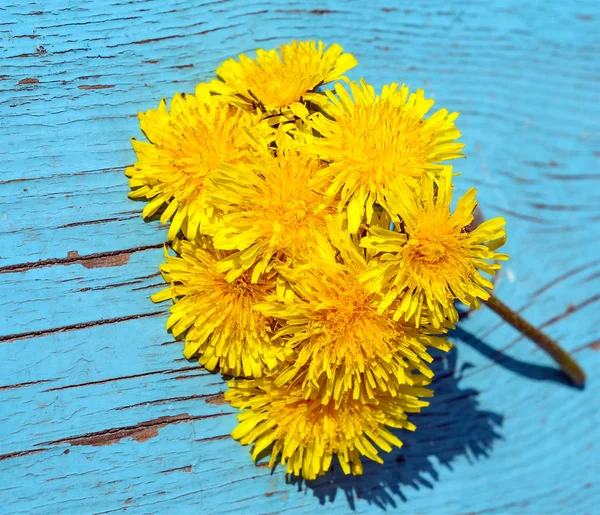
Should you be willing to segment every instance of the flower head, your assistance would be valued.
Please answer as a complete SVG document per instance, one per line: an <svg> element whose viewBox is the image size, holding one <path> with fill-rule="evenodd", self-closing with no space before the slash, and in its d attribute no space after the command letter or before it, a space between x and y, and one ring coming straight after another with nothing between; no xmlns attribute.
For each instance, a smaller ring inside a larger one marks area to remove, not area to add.
<svg viewBox="0 0 600 515"><path fill-rule="evenodd" d="M243 106L250 109L257 104L269 111L281 109L301 100L309 100L315 96L314 90L318 86L343 78L343 74L358 64L352 54L344 53L342 47L336 44L330 46L326 49L321 41L293 42L280 46L279 53L276 49L268 50L258 50L256 59L251 59L243 54L239 55L239 61L232 59L225 61L217 70L217 74L224 82L216 81L210 84L213 90L226 96Z"/></svg>
<svg viewBox="0 0 600 515"><path fill-rule="evenodd" d="M178 238L171 244L179 256L174 258L166 253L166 264L161 265L161 271L166 281L170 283L170 287L152 297L155 302L173 299L174 303L166 325L176 338L185 334L185 358L199 356L199 362L209 370L219 370L223 373L237 376L260 377L266 372L275 370L279 364L290 352L271 340L272 322L252 307L254 303L262 301L277 290L274 274L263 276L258 283L250 283L249 271L232 282L227 281L224 274L217 270L217 262L228 254L214 249L207 237L199 236L193 242Z"/></svg>
<svg viewBox="0 0 600 515"><path fill-rule="evenodd" d="M282 386L289 383L301 383L304 398L319 398L326 404L333 398L336 405L342 402L345 395L351 395L354 400L376 400L379 391L394 396L400 395L405 384L415 385L414 368L427 378L433 377L427 363L433 361L427 351L429 346L448 350L451 346L442 339L415 330L405 324L393 320L388 314L378 312L378 294L367 291L357 276L367 268L367 264L359 249L353 246L344 228L339 230L340 235L330 237L341 250L338 261L313 254L309 262L292 270L279 269L295 294L293 300L284 302L272 295L256 306L262 313L281 321L283 329L273 338L281 337L296 353L277 375L275 385ZM336 224L330 223L330 231L334 230ZM328 243L321 243L321 248L325 248Z"/></svg>
<svg viewBox="0 0 600 515"><path fill-rule="evenodd" d="M472 308L479 307L478 299L488 300L493 284L479 272L493 275L501 266L488 261L507 259L507 255L494 252L505 242L504 218L500 217L486 221L469 233L466 229L473 220L473 212L477 204L475 199L476 191L473 187L459 201L453 214L450 210L452 191L451 175L449 171L435 181L427 175L422 178L420 188L416 193L406 190L398 196L390 195L388 202L394 216L399 218L398 230L394 231L376 228L360 244L365 247L382 251L379 261L373 263L370 269L361 274L361 281L365 283L369 291L385 293L378 312L383 312L395 302L394 319L414 320L416 326L420 326L423 311L427 310L433 326L438 327L447 322L454 323L459 319L454 304L455 298Z"/></svg>
<svg viewBox="0 0 600 515"><path fill-rule="evenodd" d="M149 200L141 215L147 219L164 206L160 221L164 223L173 218L167 237L172 240L182 226L186 229L186 236L193 240L200 226L206 224L213 218L214 208L207 195L206 182L211 173L222 165L243 162L247 157L249 150L245 129L254 126L257 119L249 114L227 104L218 96L211 96L206 84L200 84L193 95L182 96L176 93L171 103L169 111L164 100L160 102L158 109L139 114L140 126L150 142L132 141L138 160L134 165L126 169L132 191L129 198L145 198Z"/></svg>
<svg viewBox="0 0 600 515"><path fill-rule="evenodd" d="M254 444L252 455L255 462L265 451L270 454L270 467L278 462L287 467L287 472L311 480L327 472L335 455L345 474L361 475L363 471L361 455L379 463L383 463L376 446L387 452L392 451L392 446L401 447L403 443L387 427L415 430L415 426L407 420L407 413L417 412L429 403L419 399L423 394L422 389L406 388L400 398L382 394L375 399L364 403L348 397L337 407L331 402L324 404L317 400L304 399L299 388L292 386L278 387L270 377L257 380L230 381L225 397L234 407L244 410L238 417L240 423L231 435L245 445Z"/></svg>
<svg viewBox="0 0 600 515"><path fill-rule="evenodd" d="M256 264L252 278L254 282L265 271L274 257L281 260L293 260L304 254L311 239L325 231L325 217L333 210L322 206L322 181L314 176L323 165L318 159L301 154L292 147L284 143L285 136L280 134L277 155L273 155L264 145L258 145L259 157L247 164L223 167L211 177L212 198L215 205L224 211L218 222L210 230L216 248L237 251L219 264L219 270L228 271L228 280L233 279Z"/></svg>
<svg viewBox="0 0 600 515"><path fill-rule="evenodd" d="M422 89L410 95L408 88L394 83L384 86L380 95L376 95L373 87L361 80L360 84L350 83L351 97L343 85L336 84L335 89L337 96L328 91L329 104L325 109L328 116L316 113L308 118L307 123L323 137L308 138L302 150L319 157L330 164L319 174L328 180L330 185L326 193L329 200L337 202L340 210L347 206L350 232L356 233L365 214L370 223L375 202L390 212L387 194L404 184L416 189L421 176L426 173L438 173L443 168L440 163L460 157L463 144L454 142L461 135L453 123L459 114L442 109L425 118L435 101L425 99Z"/></svg>

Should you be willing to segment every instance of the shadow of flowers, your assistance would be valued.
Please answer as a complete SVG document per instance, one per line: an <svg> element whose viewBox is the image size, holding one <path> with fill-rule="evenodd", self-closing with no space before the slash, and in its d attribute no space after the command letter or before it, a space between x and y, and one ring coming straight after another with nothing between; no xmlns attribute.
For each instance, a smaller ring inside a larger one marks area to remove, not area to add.
<svg viewBox="0 0 600 515"><path fill-rule="evenodd" d="M438 470L442 467L452 470L454 460L463 456L472 463L489 456L496 440L501 439L499 432L504 418L496 413L479 409L476 390L459 388L462 374L470 365L462 365L460 372L456 370L457 348L447 354L435 352L433 367L435 378L433 385L436 394L431 400L431 405L410 419L418 426L416 432L402 431L395 432L404 443L403 447L383 456L386 464L380 465L365 459L364 475L360 476L345 476L337 464L326 475L313 481L306 481L290 477L289 482L297 486L298 490L312 491L321 504L334 501L337 495L344 494L351 509L355 509L355 501L360 498L382 509L396 507L399 501L405 502L407 498L403 492L409 487L418 490L423 488L432 489L439 478Z"/></svg>

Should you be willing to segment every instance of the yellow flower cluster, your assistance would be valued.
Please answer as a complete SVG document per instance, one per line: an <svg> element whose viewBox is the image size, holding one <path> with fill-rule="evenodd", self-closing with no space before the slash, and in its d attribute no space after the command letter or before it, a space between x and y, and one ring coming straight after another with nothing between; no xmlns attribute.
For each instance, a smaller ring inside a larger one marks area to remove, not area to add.
<svg viewBox="0 0 600 515"><path fill-rule="evenodd" d="M132 190L130 198L147 199L144 218L160 214L161 223L171 220L162 274L169 287L153 296L154 302L173 300L166 329L185 340L184 356L198 359L207 369L234 376L224 397L241 412L232 437L253 447L254 460L269 454L271 465L280 462L292 474L311 479L328 472L334 456L345 473L361 474L361 456L382 463L378 449L388 452L403 443L389 428L415 429L406 416L426 406L432 379L430 348L449 350L445 335L457 320L456 299L473 308L488 297L493 284L480 273L494 274L505 255L495 252L505 242L504 219L493 219L472 230L475 190L470 189L451 211L452 168L447 162L462 156L455 114L442 109L428 115L434 101L395 83L383 87L380 93L363 81L354 84L342 75L358 63L338 45L326 47L320 42L293 42L275 50L259 50L255 59L243 55L225 62L217 70L218 80L197 87L194 95L175 95L168 108L163 100L157 109L140 114L141 127L149 142L133 141L138 161L126 170ZM339 80L331 90L321 91L323 85Z"/></svg>

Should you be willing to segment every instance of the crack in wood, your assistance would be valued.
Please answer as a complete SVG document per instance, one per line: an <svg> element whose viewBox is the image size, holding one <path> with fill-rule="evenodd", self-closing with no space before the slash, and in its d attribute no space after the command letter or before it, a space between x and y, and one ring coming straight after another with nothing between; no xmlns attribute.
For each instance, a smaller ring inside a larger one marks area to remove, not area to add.
<svg viewBox="0 0 600 515"><path fill-rule="evenodd" d="M506 215L519 219L525 220L533 223L545 225L550 223L550 221L545 219L533 216L522 214L508 209L502 208L498 206L490 204L490 207Z"/></svg>
<svg viewBox="0 0 600 515"><path fill-rule="evenodd" d="M67 257L75 259L74 264L79 264L89 269L121 266L128 263L130 258L130 254L125 252L117 254L91 259L84 259L79 255L78 251L68 251Z"/></svg>
<svg viewBox="0 0 600 515"><path fill-rule="evenodd" d="M99 385L100 384L105 384L117 381L164 374L173 374L185 371L191 371L195 370L203 373L195 375L197 376L211 374L207 370L198 366L194 366L192 367L186 367L175 369L167 369L156 371L117 377L83 383L74 384L51 388L43 391L44 393L65 390L75 388Z"/></svg>
<svg viewBox="0 0 600 515"><path fill-rule="evenodd" d="M585 344L582 345L571 351L571 355L579 352L585 349L589 349L595 351L600 351L600 339L596 340L594 340Z"/></svg>
<svg viewBox="0 0 600 515"><path fill-rule="evenodd" d="M161 275L160 271L152 274L140 277L135 280L118 283L110 284L102 286L92 287L85 287L79 290L79 292L96 291L100 291L115 288L143 283L145 280L157 277ZM165 286L164 282L160 283L147 286L140 288L133 288L132 291L136 291L140 289L146 289L155 288L159 286Z"/></svg>
<svg viewBox="0 0 600 515"><path fill-rule="evenodd" d="M114 318L81 323L43 330L14 334L0 336L0 342L9 342L37 337L46 336L52 334L70 331L90 328L102 325L117 323L132 320L167 314L167 311L162 310L148 313L132 315Z"/></svg>
<svg viewBox="0 0 600 515"><path fill-rule="evenodd" d="M0 461L13 458L35 454L41 453L47 451L47 447L42 449L34 449L22 451L19 451L0 455Z"/></svg>
<svg viewBox="0 0 600 515"><path fill-rule="evenodd" d="M158 244L141 246L128 249L98 253L80 256L77 251L69 251L66 258L54 258L5 266L0 268L0 274L5 273L25 272L35 268L40 268L58 265L67 266L75 264L80 264L87 268L93 268L103 266L102 264L111 262L110 258L117 256L130 255L130 254L149 250L159 249L163 247L162 243ZM119 266L113 264L103 265L106 266ZM115 262L125 258L119 257Z"/></svg>
<svg viewBox="0 0 600 515"><path fill-rule="evenodd" d="M553 160L546 162L537 161L525 160L524 163L527 166L537 168L556 168L561 166L559 163Z"/></svg>
<svg viewBox="0 0 600 515"><path fill-rule="evenodd" d="M224 394L225 393L221 392L220 393L208 396L205 400L206 403L217 405L223 405L227 404L227 402L224 398Z"/></svg>
<svg viewBox="0 0 600 515"><path fill-rule="evenodd" d="M158 434L159 430L169 425L172 425L206 419L219 417L227 415L227 413L191 416L187 413L171 416L165 416L139 423L135 425L116 428L105 429L105 430L78 435L40 443L35 445L44 446L66 444L73 446L101 446L112 445L119 442L125 438L131 438L138 442L144 442L159 435Z"/></svg>
<svg viewBox="0 0 600 515"><path fill-rule="evenodd" d="M589 298L576 305L569 305L562 314L557 315L548 320L539 326L540 329L543 329L553 324L570 316L574 313L584 308L593 303L597 302L600 298L600 294L597 294Z"/></svg>
<svg viewBox="0 0 600 515"><path fill-rule="evenodd" d="M112 45L107 45L106 49L107 48L115 48L124 46L135 45L141 45L185 37L194 36L196 35L203 36L207 34L230 29L236 28L240 26L240 24L235 24L227 26L219 27L194 33L182 34L175 34L161 37L116 44ZM194 24L198 26L205 24L205 22Z"/></svg>
<svg viewBox="0 0 600 515"><path fill-rule="evenodd" d="M546 173L544 176L551 179L568 181L591 180L595 181L600 180L600 174L555 174Z"/></svg>
<svg viewBox="0 0 600 515"><path fill-rule="evenodd" d="M118 168L112 167L103 168L87 170L84 170L80 172L57 174L53 174L46 176L10 179L5 181L0 181L0 185L23 182L44 181L44 182L49 181L50 182L56 179L61 179L81 176L94 175L99 175L109 173L123 173L124 168L131 166L130 164Z"/></svg>
<svg viewBox="0 0 600 515"><path fill-rule="evenodd" d="M231 438L231 434L228 434L224 435L220 435L209 437L202 438L198 439L195 439L194 442L198 443L214 441L222 440Z"/></svg>
<svg viewBox="0 0 600 515"><path fill-rule="evenodd" d="M583 301L576 305L570 304L567 307L564 312L557 315L551 318L537 327L540 329L544 329L570 316L574 313L600 300L600 294L597 294ZM504 351L523 339L526 338L523 334L514 339L508 346L501 350Z"/></svg>
<svg viewBox="0 0 600 515"><path fill-rule="evenodd" d="M61 229L91 225L92 225L130 220L134 219L139 217L137 210L135 215L124 217L117 217L102 219L70 223L62 225L56 227L57 229Z"/></svg>
<svg viewBox="0 0 600 515"><path fill-rule="evenodd" d="M538 210L559 211L577 212L578 211L589 211L597 209L597 206L574 205L556 204L549 204L533 202L527 202L531 207Z"/></svg>
<svg viewBox="0 0 600 515"><path fill-rule="evenodd" d="M47 383L56 381L62 378L52 378L54 379L49 379L34 381L19 383L10 385L0 386L0 391L15 389Z"/></svg>
<svg viewBox="0 0 600 515"><path fill-rule="evenodd" d="M132 291L139 291L149 289L153 289L169 287L163 282L160 283L156 283L149 285L139 287L135 288L132 288Z"/></svg>
<svg viewBox="0 0 600 515"><path fill-rule="evenodd" d="M109 289L122 287L132 285L139 284L143 282L143 278L139 280L127 281L122 283L118 283L95 287L86 287L79 290L79 292L96 291L101 291Z"/></svg>
<svg viewBox="0 0 600 515"><path fill-rule="evenodd" d="M214 394L200 394L185 396L174 397L143 402L130 405L113 408L114 410L119 411L143 406L167 404L177 402L182 402L192 400L202 400L206 403L217 405L221 405L226 404L223 393ZM200 367L193 367L197 370Z"/></svg>
<svg viewBox="0 0 600 515"><path fill-rule="evenodd" d="M592 267L597 264L597 260L594 260L567 271L563 274L555 278L544 285L532 293L530 297L536 297L554 286L576 274L582 271Z"/></svg>
<svg viewBox="0 0 600 515"><path fill-rule="evenodd" d="M157 473L163 474L180 471L184 472L189 473L192 471L192 465L188 465L186 466L173 468L160 471Z"/></svg>
<svg viewBox="0 0 600 515"><path fill-rule="evenodd" d="M25 78L27 79L23 79L18 82L18 85L26 85L37 84L40 82L39 79L35 78Z"/></svg>
<svg viewBox="0 0 600 515"><path fill-rule="evenodd" d="M91 90L106 89L110 89L115 87L115 85L80 85L79 84L78 89L85 90Z"/></svg>

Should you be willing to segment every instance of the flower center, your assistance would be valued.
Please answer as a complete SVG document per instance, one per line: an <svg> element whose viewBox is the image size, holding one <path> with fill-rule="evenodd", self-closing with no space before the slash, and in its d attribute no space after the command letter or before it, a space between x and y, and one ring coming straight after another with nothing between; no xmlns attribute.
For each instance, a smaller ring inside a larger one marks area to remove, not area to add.
<svg viewBox="0 0 600 515"><path fill-rule="evenodd" d="M354 112L348 115L343 131L349 154L357 162L376 173L379 180L390 179L379 175L388 173L394 175L399 172L406 175L418 176L422 173L418 166L425 161L427 145L420 130L422 121L410 116L399 106L393 106L388 102L382 101L373 105L361 106L355 106ZM373 180L375 176L369 176L368 180Z"/></svg>
<svg viewBox="0 0 600 515"><path fill-rule="evenodd" d="M324 219L326 214L330 213L332 209L317 210L323 198L305 185L296 184L294 189L284 186L278 191L273 191L271 198L262 198L264 209L264 219L267 225L272 227L273 235L277 242L277 246L293 253L305 248L307 242L314 235L314 231L324 227Z"/></svg>
<svg viewBox="0 0 600 515"><path fill-rule="evenodd" d="M439 241L435 241L421 240L416 243L415 250L415 258L433 264L435 264L442 260L446 254L446 249L443 243Z"/></svg>
<svg viewBox="0 0 600 515"><path fill-rule="evenodd" d="M179 148L177 160L172 164L178 168L181 174L167 179L175 182L174 186L179 189L181 198L194 199L204 192L205 181L210 172L217 169L224 163L233 164L238 161L243 160L248 146L243 136L243 131L231 124L231 118L238 116L233 109L204 114L206 119L198 119L184 139L179 135L175 135L180 139L175 142Z"/></svg>
<svg viewBox="0 0 600 515"><path fill-rule="evenodd" d="M333 364L344 362L348 366L352 366L367 359L374 359L381 352L389 350L385 342L390 330L390 321L378 314L370 302L371 295L366 293L362 288L357 288L353 291L344 292L335 300L335 308L326 309L321 312L321 322L324 332L321 340L322 350L328 353Z"/></svg>
<svg viewBox="0 0 600 515"><path fill-rule="evenodd" d="M324 320L330 334L340 337L354 333L364 325L365 319L367 314L367 310L365 306L355 304L325 311L323 315Z"/></svg>
<svg viewBox="0 0 600 515"><path fill-rule="evenodd" d="M300 99L310 88L308 84L304 86L305 77L298 73L297 69L288 69L282 64L282 69L271 72L262 72L260 78L253 78L249 80L250 90L256 97L266 104L280 107L284 107ZM284 82L280 79L285 76Z"/></svg>
<svg viewBox="0 0 600 515"><path fill-rule="evenodd" d="M254 283L251 282L251 272L248 271L230 283L227 283L223 277L224 286L229 294L239 300L246 300L250 302L261 300L269 293L271 286L267 283L262 282ZM228 296L225 294L224 298Z"/></svg>
<svg viewBox="0 0 600 515"><path fill-rule="evenodd" d="M413 278L419 283L434 284L442 282L451 282L460 275L469 274L468 246L460 230L446 209L436 208L424 213L421 221L410 231L408 243L403 252L403 256L411 270Z"/></svg>
<svg viewBox="0 0 600 515"><path fill-rule="evenodd" d="M247 277L242 276L231 283L231 290L236 294L243 296L247 294L252 292L253 289Z"/></svg>

